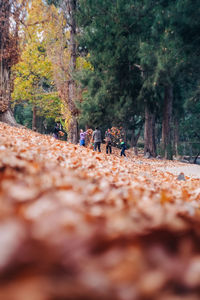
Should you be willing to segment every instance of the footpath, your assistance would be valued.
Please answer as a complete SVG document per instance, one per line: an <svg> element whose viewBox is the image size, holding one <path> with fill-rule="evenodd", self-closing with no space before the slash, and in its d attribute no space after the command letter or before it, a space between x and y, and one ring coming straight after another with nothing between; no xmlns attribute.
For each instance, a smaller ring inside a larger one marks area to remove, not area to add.
<svg viewBox="0 0 200 300"><path fill-rule="evenodd" d="M179 175L181 172L185 174L185 175L189 177L196 178L200 179L200 165L196 165L181 163L183 164L177 165L176 165L168 167L162 169L163 171L170 172L175 175Z"/></svg>
<svg viewBox="0 0 200 300"><path fill-rule="evenodd" d="M57 140L49 136L44 136L26 129L16 128L0 123L0 299L9 300L80 300L135 300L139 299L158 300L199 300L200 289L200 178L185 172L185 180L178 180L177 175L184 165L179 163L135 157L128 153L128 159L120 158L116 149L113 155L99 154L89 149Z"/></svg>

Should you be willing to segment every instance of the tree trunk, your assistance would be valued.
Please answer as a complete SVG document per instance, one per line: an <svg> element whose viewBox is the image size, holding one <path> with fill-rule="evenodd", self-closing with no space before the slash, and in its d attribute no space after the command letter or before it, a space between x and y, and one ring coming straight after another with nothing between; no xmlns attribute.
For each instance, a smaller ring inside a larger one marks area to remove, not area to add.
<svg viewBox="0 0 200 300"><path fill-rule="evenodd" d="M17 125L13 115L10 106L12 81L11 83L11 70L12 60L11 56L12 52L9 48L10 44L10 36L9 32L10 20L10 2L7 0L3 0L5 1L0 2L0 121L5 122L11 125Z"/></svg>
<svg viewBox="0 0 200 300"><path fill-rule="evenodd" d="M140 136L143 125L143 122L142 122L139 128L139 130L137 134L135 134L135 129L132 130L131 139L131 146L134 150L134 153L137 157L138 153L138 149L137 146L138 140Z"/></svg>
<svg viewBox="0 0 200 300"><path fill-rule="evenodd" d="M131 136L131 147L133 148L134 152L134 153L137 157L138 153L137 144L135 133L135 131L133 128Z"/></svg>
<svg viewBox="0 0 200 300"><path fill-rule="evenodd" d="M173 152L176 157L178 157L179 153L178 155L178 151L179 135L179 126L177 117L174 117L174 121L173 136Z"/></svg>
<svg viewBox="0 0 200 300"><path fill-rule="evenodd" d="M11 93L11 84L10 73L10 69L7 65L6 67L5 61L3 58L0 62L0 121L7 123L11 125L17 125L10 107Z"/></svg>
<svg viewBox="0 0 200 300"><path fill-rule="evenodd" d="M197 162L197 160L200 154L200 152L198 152L198 153L194 159L193 163L196 164Z"/></svg>
<svg viewBox="0 0 200 300"><path fill-rule="evenodd" d="M36 125L36 119L37 109L35 105L33 103L32 112L32 130L35 131L36 131L36 127L37 123Z"/></svg>
<svg viewBox="0 0 200 300"><path fill-rule="evenodd" d="M173 90L171 85L169 85L165 87L164 106L163 114L162 131L162 144L163 154L166 159L172 159L172 152L171 133L171 122L172 110L173 94Z"/></svg>
<svg viewBox="0 0 200 300"><path fill-rule="evenodd" d="M43 134L44 132L44 131L43 128L44 130L43 125L43 117L41 116L36 116L36 120L37 130L38 132Z"/></svg>
<svg viewBox="0 0 200 300"><path fill-rule="evenodd" d="M145 109L145 119L144 138L144 143L145 141L144 149L144 153L145 155L148 151L149 152L151 156L156 157L157 153L156 151L155 134L155 114L151 112L147 103L146 102Z"/></svg>
<svg viewBox="0 0 200 300"><path fill-rule="evenodd" d="M17 124L15 120L14 116L10 108L5 111L4 112L0 112L0 121L8 124L12 126L21 126Z"/></svg>
<svg viewBox="0 0 200 300"><path fill-rule="evenodd" d="M73 116L72 115L70 122L68 136L68 140L72 143L76 144L78 141L78 125L77 118Z"/></svg>
<svg viewBox="0 0 200 300"><path fill-rule="evenodd" d="M75 71L76 67L76 57L77 59L76 43L75 39L76 33L76 23L75 18L76 4L76 0L69 0L68 8L69 12L70 35L70 61L69 68L70 66L69 74L70 78L68 88L68 99L69 109L71 114L71 118L69 126L68 139L71 143L77 143L78 141L78 124L77 119L78 111L75 105L75 91L76 89L75 82L73 79L73 72Z"/></svg>

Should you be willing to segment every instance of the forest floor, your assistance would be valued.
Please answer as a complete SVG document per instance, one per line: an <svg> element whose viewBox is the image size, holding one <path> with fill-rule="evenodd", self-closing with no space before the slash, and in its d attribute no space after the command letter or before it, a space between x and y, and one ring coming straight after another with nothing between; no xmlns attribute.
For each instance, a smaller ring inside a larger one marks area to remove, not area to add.
<svg viewBox="0 0 200 300"><path fill-rule="evenodd" d="M12 127L0 122L0 299L7 300L128 300L198 300L200 295L200 189L199 166L186 165L182 163L133 156L129 150L126 158L120 158L118 149L113 149L114 154L96 153L89 149L57 140L50 136L41 135L26 129ZM177 174L184 172L185 180L177 180Z"/></svg>

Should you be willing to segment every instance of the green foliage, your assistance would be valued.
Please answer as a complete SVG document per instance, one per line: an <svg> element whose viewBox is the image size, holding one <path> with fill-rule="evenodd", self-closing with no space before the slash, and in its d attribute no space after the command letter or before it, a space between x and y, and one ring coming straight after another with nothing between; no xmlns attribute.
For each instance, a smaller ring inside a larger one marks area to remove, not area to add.
<svg viewBox="0 0 200 300"><path fill-rule="evenodd" d="M60 112L60 102L59 98L57 94L54 90L54 86L52 83L52 73L51 64L48 60L44 46L44 42L42 42L35 40L37 41L31 41L26 45L25 49L22 54L21 60L15 67L15 78L14 82L15 86L12 96L14 103L19 103L23 101L27 102L28 101L38 107L41 115L51 118L56 117Z"/></svg>
<svg viewBox="0 0 200 300"><path fill-rule="evenodd" d="M53 5L57 6L63 1L59 0L48 0L46 1L48 5Z"/></svg>
<svg viewBox="0 0 200 300"><path fill-rule="evenodd" d="M101 122L103 114L105 117L105 122L109 122L131 126L131 116L138 115L143 115L144 100L149 102L152 111L157 112L161 115L163 98L163 86L172 82L177 74L185 59L181 50L182 46L182 39L175 34L175 26L176 10L174 10L174 1L156 1L153 6L152 1L136 1L129 3L123 0L113 1L107 1L99 0L91 1L80 1L78 18L79 24L82 27L79 47L90 53L89 60L94 69L79 76L80 81L87 90L84 94L84 98L88 103L82 103L81 107L85 119L89 122Z"/></svg>
<svg viewBox="0 0 200 300"><path fill-rule="evenodd" d="M199 65L198 55L199 51L199 26L198 17L200 8L197 0L193 4L188 0L171 0L167 1L163 0L153 1L147 0L139 1L135 0L128 3L124 0L113 1L99 0L79 0L79 11L77 17L78 23L81 28L79 38L79 47L80 53L89 54L87 59L93 68L79 73L77 77L83 89L83 100L79 106L81 113L81 122L93 126L98 125L106 127L111 125L122 126L127 129L137 129L138 120L144 119L144 106L147 102L151 112L157 115L157 121L162 122L164 103L164 95L165 87L170 85L173 89L173 114L175 118L193 117L194 112L190 113L184 104L195 90L196 83L199 77L198 69ZM171 144L168 151L172 157Z"/></svg>
<svg viewBox="0 0 200 300"><path fill-rule="evenodd" d="M17 123L22 125L26 127L31 129L32 127L32 121L33 117L32 112L32 104L27 102L28 103L25 102L18 104L15 105L14 110L14 116ZM51 134L53 131L55 124L55 119L48 116L47 117L41 116L38 113L37 118L37 130L42 133L49 134Z"/></svg>
<svg viewBox="0 0 200 300"><path fill-rule="evenodd" d="M78 19L79 24L82 28L79 40L79 48L89 52L88 60L93 68L79 74L78 78L82 85L86 90L83 95L83 101L80 106L83 118L91 126L109 124L127 127L131 125L131 120L134 115L139 113L141 108L137 100L141 86L141 75L139 70L135 65L137 62L137 52L139 40L135 34L139 29L139 13L132 4L122 5L124 1L117 1L117 6L114 1L80 1Z"/></svg>
<svg viewBox="0 0 200 300"><path fill-rule="evenodd" d="M32 127L32 105L28 103L23 103L25 104L19 104L15 105L14 110L14 116L16 120L16 122L22 125L26 126L26 127L31 129Z"/></svg>
<svg viewBox="0 0 200 300"><path fill-rule="evenodd" d="M181 125L182 125L181 130L182 128L182 139L187 139L191 141L196 141L200 142L200 89L199 89L192 98L187 101L185 107L185 115Z"/></svg>
<svg viewBox="0 0 200 300"><path fill-rule="evenodd" d="M15 79L14 82L14 90L12 95L13 105L17 105L19 103L29 103L37 107L37 115L45 117L47 119L54 119L61 114L61 102L55 89L53 78L52 64L47 55L46 46L46 42L43 37L44 34L42 24L42 12L38 16L37 10L41 5L41 1L35 2L34 5L30 8L30 12L28 20L30 23L39 22L36 27L28 25L25 33L24 48L22 53L20 62L13 69Z"/></svg>

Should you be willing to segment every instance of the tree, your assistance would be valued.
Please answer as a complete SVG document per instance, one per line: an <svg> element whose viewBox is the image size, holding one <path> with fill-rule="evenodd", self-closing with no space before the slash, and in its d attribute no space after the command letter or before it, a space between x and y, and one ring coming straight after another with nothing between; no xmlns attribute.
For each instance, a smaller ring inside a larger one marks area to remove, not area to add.
<svg viewBox="0 0 200 300"><path fill-rule="evenodd" d="M64 46L64 48L68 47L69 51L69 63L67 67L67 76L68 78L63 87L60 94L64 95L65 101L67 105L67 108L70 114L68 130L68 140L73 143L77 143L78 139L78 122L77 120L79 112L75 104L76 96L77 98L76 91L76 86L73 74L76 69L77 53L76 36L77 28L75 16L77 8L77 0L68 0L64 1L54 0L48 0L47 3L55 5L60 7L65 18L65 28L62 28L65 36L64 40L66 40L66 31L69 32L69 39ZM61 43L63 44L63 40ZM66 65L65 68L66 71Z"/></svg>
<svg viewBox="0 0 200 300"><path fill-rule="evenodd" d="M192 95L189 97L188 95L185 105L184 115L181 120L180 125L180 140L184 142L186 141L187 146L185 150L187 152L183 153L191 156L189 157L195 156L194 163L195 163L200 153L200 117L199 119L200 113L200 86L198 82L197 83L197 87L195 91L191 92L191 89L189 94Z"/></svg>
<svg viewBox="0 0 200 300"><path fill-rule="evenodd" d="M161 0L155 2L155 5L149 10L149 14L144 23L148 25L145 30L142 28L140 36L141 38L139 54L140 60L140 68L143 75L143 85L139 96L145 98L145 126L147 134L145 141L145 150L149 148L149 143L155 145L155 139L153 142L152 137L154 137L153 130L148 131L155 122L151 122L152 118L161 120L162 126L162 152L165 158L172 158L173 151L172 146L173 135L176 140L175 143L177 146L178 140L178 130L177 118L182 114L183 98L177 98L177 94L175 90L182 80L190 74L192 69L194 74L194 65L193 63L196 50L193 50L197 47L199 24L193 16L198 15L199 7L196 0L191 7L190 1L165 1ZM153 101L147 96L154 94ZM172 134L173 127L176 128L176 133ZM188 42L192 36L194 43ZM196 81L195 76L193 76L193 83ZM188 32L192 33L188 39ZM197 65L197 60L195 59Z"/></svg>
<svg viewBox="0 0 200 300"><path fill-rule="evenodd" d="M166 158L172 158L171 139L171 129L173 98L173 82L178 73L180 67L184 59L184 52L180 51L182 44L182 38L178 35L175 22L177 15L176 3L172 1L157 1L153 6L152 1L137 1L127 4L125 0L113 1L108 1L98 0L92 1L80 1L79 12L80 36L80 48L90 53L89 60L94 69L84 73L80 79L86 91L84 94L85 101L81 102L81 108L83 113L89 122L114 122L122 124L127 128L127 123L130 124L134 115L139 113L140 117L145 118L145 153L148 149L152 156L156 156L155 130L156 118L162 114L162 135L163 153Z"/></svg>
<svg viewBox="0 0 200 300"><path fill-rule="evenodd" d="M142 10L141 2L135 0L135 5L122 0L118 1L88 1L79 1L78 24L80 28L79 41L79 48L80 53L89 53L87 59L93 67L89 70L84 71L79 74L79 79L83 89L83 100L80 105L81 116L89 126L99 125L104 128L112 125L117 126L123 126L126 131L132 130L132 135L136 137L141 124L140 120L144 118L142 101L138 101L138 98L142 82L142 77L138 65L139 60L138 57L139 35L141 25L143 21L143 16L147 11Z"/></svg>
<svg viewBox="0 0 200 300"><path fill-rule="evenodd" d="M37 128L36 120L39 115L48 118L55 118L61 115L61 107L60 100L54 86L53 77L53 70L52 65L47 55L45 36L44 35L43 23L47 21L44 17L43 13L39 12L38 8L44 9L44 6L40 0L38 1L34 1L27 11L28 15L24 32L23 50L20 62L13 69L15 76L14 85L13 100L17 103L21 103L22 101L26 104L27 102L31 103L33 115L32 120L32 130Z"/></svg>
<svg viewBox="0 0 200 300"><path fill-rule="evenodd" d="M24 15L24 10L27 1L3 0L0 4L0 70L1 68L0 77L0 120L9 124L16 125L10 106L11 95L12 87L13 87L11 75L11 67L16 64L19 58L19 29L19 25L20 19L23 19Z"/></svg>
<svg viewBox="0 0 200 300"><path fill-rule="evenodd" d="M149 98L145 98L146 104L145 110L146 120L145 128L150 129L153 123L154 129L150 130L145 145L145 150L149 148L149 142L153 147L151 153L154 157L156 155L155 146L155 140L154 136L156 118L160 118L162 123L162 151L165 158L172 159L172 136L171 132L172 124L173 92L173 83L178 76L180 67L185 59L183 50L181 51L183 44L180 35L178 35L176 23L177 13L177 1L164 1L160 0L155 3L149 13L149 28L141 35L140 52L139 50L140 62L144 76L143 75L144 80L141 94L153 94L154 102ZM152 118L154 119L152 124Z"/></svg>

